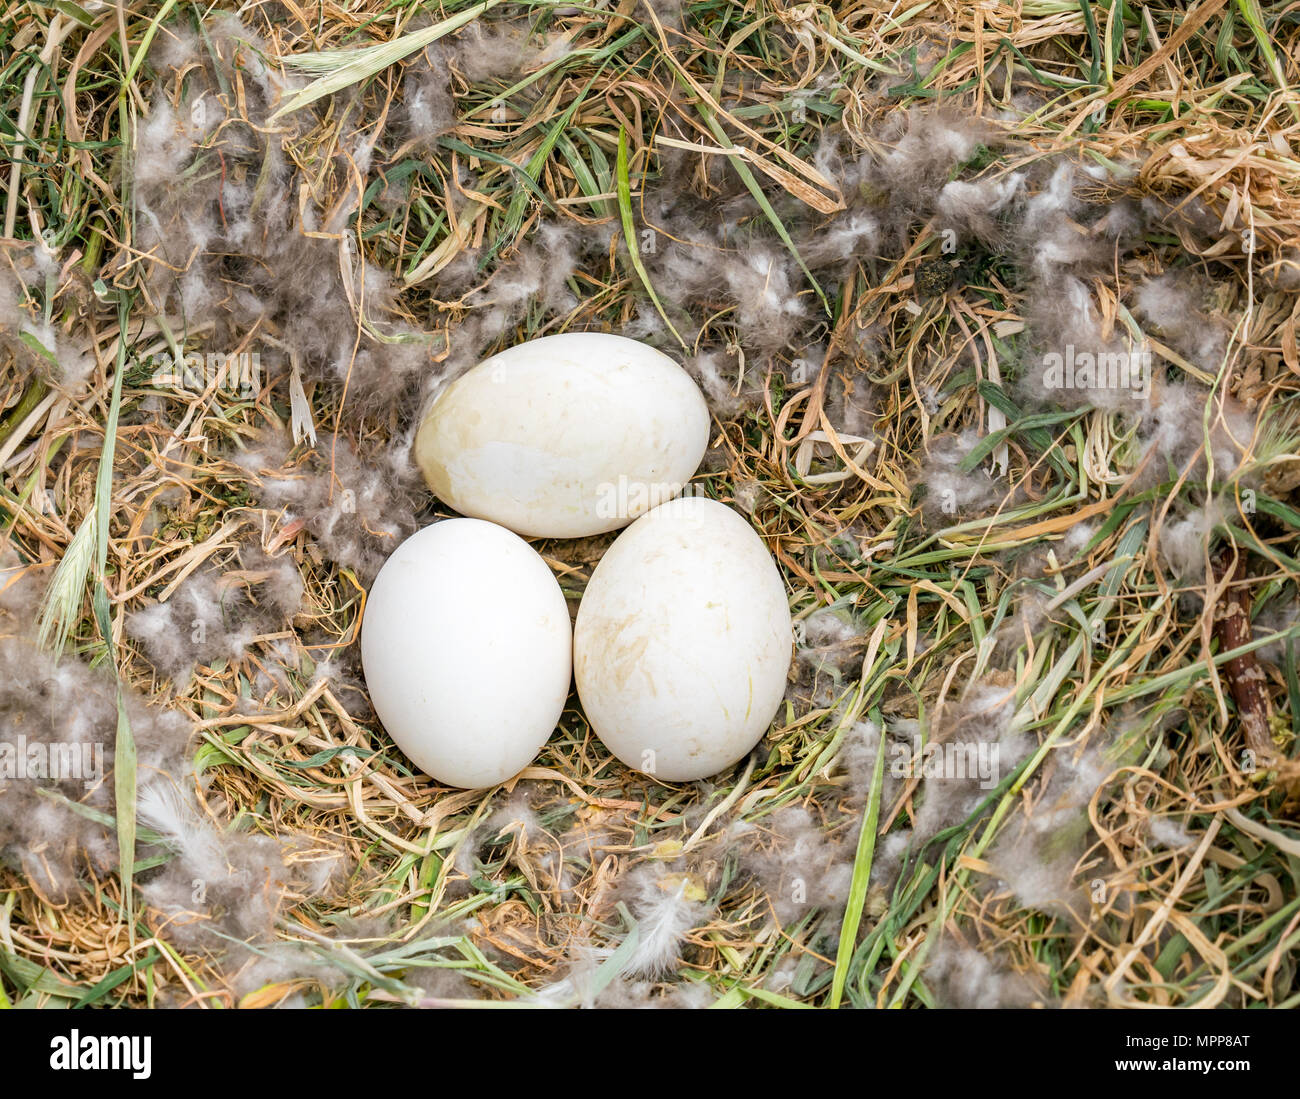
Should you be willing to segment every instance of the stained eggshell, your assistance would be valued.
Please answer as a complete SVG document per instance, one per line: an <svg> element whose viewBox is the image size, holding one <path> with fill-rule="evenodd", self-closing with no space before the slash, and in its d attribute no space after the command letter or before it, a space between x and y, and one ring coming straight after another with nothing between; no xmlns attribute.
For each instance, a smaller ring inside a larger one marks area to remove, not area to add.
<svg viewBox="0 0 1300 1099"><path fill-rule="evenodd" d="M415 443L415 458L434 494L461 514L491 520L529 537L582 537L616 529L678 493L698 468L709 439L709 412L697 385L676 362L649 346L619 335L571 332L521 343L481 362L445 389L424 416Z"/></svg>
<svg viewBox="0 0 1300 1099"><path fill-rule="evenodd" d="M418 768L442 783L467 789L499 784L530 764L553 730L566 702L571 672L571 626L565 598L549 567L527 543L501 526L475 519L447 519L422 529L402 543L384 563L367 597L360 646L366 681L375 711L392 739Z"/></svg>
<svg viewBox="0 0 1300 1099"><path fill-rule="evenodd" d="M639 518L618 537L595 568L580 604L574 631L574 669L578 692L593 731L624 764L665 781L689 781L713 775L745 756L763 736L783 696L792 648L792 626L784 585L769 552L748 523L729 507L707 498L687 496L670 502Z"/></svg>

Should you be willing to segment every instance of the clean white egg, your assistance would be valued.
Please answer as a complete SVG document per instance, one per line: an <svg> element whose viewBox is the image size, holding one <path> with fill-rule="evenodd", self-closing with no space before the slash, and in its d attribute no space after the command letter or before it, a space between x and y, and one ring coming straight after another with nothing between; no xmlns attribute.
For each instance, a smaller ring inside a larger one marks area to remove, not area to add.
<svg viewBox="0 0 1300 1099"><path fill-rule="evenodd" d="M394 742L418 768L442 784L476 789L503 782L531 763L556 726L567 697L571 672L571 625L565 598L549 567L526 542L501 526L475 519L449 519L426 527L402 543L383 565L368 594L362 628L361 651L366 682L375 711Z"/></svg>
<svg viewBox="0 0 1300 1099"><path fill-rule="evenodd" d="M676 362L649 346L618 335L571 332L521 343L481 362L449 386L426 412L415 441L415 457L430 488L441 500L464 515L491 520L529 537L582 537L613 530L677 495L697 470L709 440L709 412L698 386Z"/></svg>
<svg viewBox="0 0 1300 1099"><path fill-rule="evenodd" d="M592 730L622 763L665 781L689 781L713 775L744 757L764 735L783 697L792 649L792 626L784 584L770 554L750 525L729 507L707 498L687 496L670 502L640 518L618 536L594 570L579 606L574 632L574 669L578 692Z"/></svg>

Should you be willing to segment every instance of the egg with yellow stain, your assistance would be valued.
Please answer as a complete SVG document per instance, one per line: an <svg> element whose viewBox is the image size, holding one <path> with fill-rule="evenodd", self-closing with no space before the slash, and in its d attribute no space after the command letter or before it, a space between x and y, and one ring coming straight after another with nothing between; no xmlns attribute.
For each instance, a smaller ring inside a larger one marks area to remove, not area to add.
<svg viewBox="0 0 1300 1099"><path fill-rule="evenodd" d="M667 782L691 781L713 775L742 759L763 738L783 697L792 651L792 625L784 583L768 550L747 521L726 505L701 496L684 496L649 511L618 536L594 570L580 603L574 629L574 670L577 689L592 731L623 764Z"/></svg>

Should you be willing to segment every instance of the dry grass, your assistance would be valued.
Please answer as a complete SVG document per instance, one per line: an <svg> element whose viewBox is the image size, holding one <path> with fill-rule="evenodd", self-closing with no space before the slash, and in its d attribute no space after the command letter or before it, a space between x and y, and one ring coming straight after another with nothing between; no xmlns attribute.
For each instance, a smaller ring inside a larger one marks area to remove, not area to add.
<svg viewBox="0 0 1300 1099"><path fill-rule="evenodd" d="M1240 717L1213 645L1213 614L1226 595L1164 576L1153 540L1182 483L1136 487L1118 418L1089 408L1035 422L994 377L971 372L968 346L1009 362L1022 302L997 267L936 298L916 292L917 264L937 249L922 225L905 251L874 258L827 292L828 357L802 384L772 369L759 409L717 424L706 490L745 507L781 565L799 622L823 606L854 607L867 626L852 653L831 653L847 674L803 673L751 767L681 790L660 786L612 762L574 707L520 783L550 838L506 824L468 879L453 857L511 791L453 792L414 775L348 690L313 678L316 662L350 650L363 608L363 585L257 499L228 447L290 419L287 378L242 401L217 388L168 401L166 421L138 411L154 390L125 360L185 339L153 318L116 158L158 89L141 58L158 6L102 7L81 24L52 7L17 3L0 31L0 90L12 119L32 78L21 167L5 185L7 250L47 234L64 263L39 298L47 317L96 360L91 383L76 393L49 387L11 354L0 375L4 532L32 575L51 575L89 515L107 522L101 615L93 606L94 554L62 577L71 658L115 665L124 682L193 718L198 767L244 830L311 837L299 860L345 854L352 870L328 895L294 897L276 927L279 938L314 944L329 966L268 983L242 998L253 1004L411 1002L420 970L453 968L475 980L460 994L509 999L562 973L567 946L592 921L619 926L612 887L626 867L657 859L685 867L716 905L685 946L679 979L702 983L719 1002L925 1006L940 998L925 969L943 936L985 952L1047 1004L1300 1005L1300 867L1286 762L1243 773ZM1298 294L1273 285L1300 242L1300 22L1284 8L1209 0L1183 5L688 4L685 27L664 26L642 5L623 0L613 9L512 5L514 15L569 36L574 50L511 88L460 82L456 129L430 153L394 152L385 171L410 187L396 207L367 204L357 219L366 259L403 279L395 307L417 325L448 326L465 308L433 298L434 275L468 245L507 257L544 211L618 229L616 160L621 127L628 133L631 209L667 135L715 148L730 140L769 194L832 210L840 197L813 177L810 156L822 128L838 123L864 148L888 111L946 103L994 114L1016 93L1042 104L1009 132L999 171L1069 148L1084 160L1138 162L1131 193L1203 201L1222 224L1216 242L1169 232L1092 287L1113 325L1128 288L1176 256L1214 271L1220 312L1242 319L1220 378L1205 377L1250 406L1296 407ZM911 850L889 888L868 881L870 850L858 847L860 934L836 943L839 913L810 913L781 928L761 887L732 877L720 829L798 803L854 846L866 811L885 838L915 819L915 782L888 799L853 789L835 755L855 721L937 717L981 678L1012 690L1038 748L991 790L980 811ZM232 977L214 957L176 949L156 912L125 912L120 875L89 881L84 896L60 902L10 868L0 871L0 1000L148 1004L164 995L206 1006L233 1005ZM124 617L249 536L293 556L307 589L306 609L292 628L255 638L244 661L214 663L173 693L123 633ZM999 835L1033 808L1057 762L1122 725L1130 747L1090 805L1075 906L1026 907L987 861ZM937 434L1004 423L1012 499L994 512L938 529L923 519L915 467ZM336 152L394 108L407 58L353 84L291 148L310 185L299 201L324 212L381 178L346 173ZM243 9L276 63L312 51L388 42L412 30L413 5L364 2ZM1215 537L1247 557L1246 606L1297 592L1296 463L1284 450L1265 475L1272 513L1230 516ZM566 317L528 317L513 337L625 324L646 297L636 271L612 253L606 268L583 273L579 305ZM884 333L876 448L840 442L824 410L827 394L865 376L845 333L851 324ZM336 386L311 387L315 423L372 442L396 433L394 416L353 416ZM1005 660L988 643L1028 591L1047 598L1085 576ZM1300 691L1285 663L1268 666L1267 697L1281 757L1292 755ZM607 540L539 545L569 594L578 594ZM280 640L297 645L287 684L257 696L258 671ZM1078 559L1058 550L1060 537L1087 520L1097 529ZM106 427L120 410L109 495L101 484ZM747 75L743 100L716 101L723 68ZM1178 820L1188 842L1161 847L1150 834L1155 820ZM477 193L463 196L448 182L467 161L478 169ZM817 79L834 60L844 81L821 91ZM10 164L21 152L8 122L1 141ZM144 528L166 488L166 520Z"/></svg>

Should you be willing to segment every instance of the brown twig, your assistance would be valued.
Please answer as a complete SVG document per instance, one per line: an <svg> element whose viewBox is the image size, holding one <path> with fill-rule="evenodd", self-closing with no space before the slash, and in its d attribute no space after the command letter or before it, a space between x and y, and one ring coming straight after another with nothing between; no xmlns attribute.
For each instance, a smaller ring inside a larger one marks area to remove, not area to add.
<svg viewBox="0 0 1300 1099"><path fill-rule="evenodd" d="M1261 761L1274 755L1269 719L1269 700L1265 688L1266 676L1255 652L1248 652L1224 663L1224 672L1242 724L1247 748ZM1222 653L1249 643L1252 637L1245 555L1226 545L1214 553L1213 564L1216 584L1223 584L1225 576L1229 578L1221 600L1213 609L1213 631Z"/></svg>

